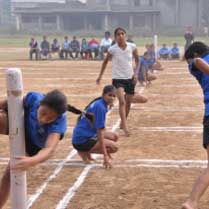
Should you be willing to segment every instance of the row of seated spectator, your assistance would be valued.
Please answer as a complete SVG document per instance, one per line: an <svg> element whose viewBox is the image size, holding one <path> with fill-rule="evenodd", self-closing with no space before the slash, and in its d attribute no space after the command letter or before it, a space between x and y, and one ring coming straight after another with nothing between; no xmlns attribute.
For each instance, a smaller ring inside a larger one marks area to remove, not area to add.
<svg viewBox="0 0 209 209"><path fill-rule="evenodd" d="M87 41L84 37L81 42L81 43L77 40L76 36L74 36L72 41L69 41L68 37L66 36L65 35L64 40L61 46L56 38L53 41L51 45L50 44L46 36L43 37L43 41L41 43L39 48L39 46L38 42L33 38L31 38L31 40L29 44L30 46L30 51L29 55L31 60L33 59L33 54L35 54L35 58L36 60L44 58L52 58L52 54L57 53L60 59L69 59L67 58L75 59L79 58L79 56L83 59L103 59L104 57L104 53L106 53L108 49L111 45L112 44L112 40L110 37L110 33L111 32L107 31L105 32L105 36L100 42L94 38L93 38L89 41Z"/></svg>
<svg viewBox="0 0 209 209"><path fill-rule="evenodd" d="M179 59L180 57L180 50L177 43L175 43L174 42L173 47L170 48L165 45L167 44L163 44L159 51L158 52L159 59Z"/></svg>

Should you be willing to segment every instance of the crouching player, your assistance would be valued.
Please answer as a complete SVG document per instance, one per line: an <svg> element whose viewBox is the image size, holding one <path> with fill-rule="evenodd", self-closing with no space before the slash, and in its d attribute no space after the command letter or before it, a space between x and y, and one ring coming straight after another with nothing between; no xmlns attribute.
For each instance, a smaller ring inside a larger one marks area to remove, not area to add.
<svg viewBox="0 0 209 209"><path fill-rule="evenodd" d="M152 71L149 67L148 62L150 58L150 54L147 52L145 52L144 55L139 58L140 60L140 66L138 75L138 79L141 85L144 86L145 86L151 83L151 81L156 80L157 78L157 77Z"/></svg>
<svg viewBox="0 0 209 209"><path fill-rule="evenodd" d="M10 168L9 164L3 175L0 186L0 207L2 209L8 198L10 186L10 169L17 171L23 171L28 169L49 159L53 155L60 140L63 138L67 128L67 118L66 111L72 112L76 114L81 114L81 111L67 104L67 100L64 94L57 90L54 90L45 95L40 93L34 92L29 92L26 96L23 101L25 126L25 135L26 151L29 156L23 156L17 157L18 162ZM0 134L7 135L9 129L8 125L7 106L7 100L0 102ZM92 119L94 116L90 115L89 119Z"/></svg>
<svg viewBox="0 0 209 209"><path fill-rule="evenodd" d="M110 107L112 106L116 96L116 89L112 85L104 86L102 97L97 98L90 103L85 109L89 113L95 114L94 115L95 120L92 124L86 117L81 116L78 120L77 124L73 131L72 143L74 148L78 151L78 153L82 159L86 163L91 163L89 162L94 159L91 158L91 153L104 154L104 166L107 168L111 167L111 153L117 152L118 148L116 144L119 136L115 133L111 132L107 132L105 128L106 119L106 115Z"/></svg>

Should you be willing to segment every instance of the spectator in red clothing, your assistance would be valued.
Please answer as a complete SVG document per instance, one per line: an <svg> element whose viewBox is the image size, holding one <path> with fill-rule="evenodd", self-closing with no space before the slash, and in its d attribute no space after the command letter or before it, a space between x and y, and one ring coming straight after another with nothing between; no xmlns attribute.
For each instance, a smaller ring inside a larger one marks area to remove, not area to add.
<svg viewBox="0 0 209 209"><path fill-rule="evenodd" d="M92 53L94 53L94 59L97 59L99 54L99 43L94 37L89 41L88 45L89 43L90 54L90 58L93 58Z"/></svg>

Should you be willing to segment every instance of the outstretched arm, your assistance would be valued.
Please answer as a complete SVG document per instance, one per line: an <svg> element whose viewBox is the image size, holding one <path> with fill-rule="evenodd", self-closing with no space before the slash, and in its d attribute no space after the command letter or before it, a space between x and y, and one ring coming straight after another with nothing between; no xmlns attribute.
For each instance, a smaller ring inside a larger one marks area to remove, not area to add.
<svg viewBox="0 0 209 209"><path fill-rule="evenodd" d="M109 60L111 59L112 55L108 52L102 64L101 70L99 75L96 81L97 85L98 83L99 85L101 80L107 65Z"/></svg>
<svg viewBox="0 0 209 209"><path fill-rule="evenodd" d="M49 135L46 142L46 146L42 149L35 155L31 157L24 156L16 157L16 158L18 161L15 165L11 167L13 170L20 171L26 170L33 166L34 166L47 160L50 158L51 158L55 151L60 139L60 134L58 133L53 133Z"/></svg>
<svg viewBox="0 0 209 209"><path fill-rule="evenodd" d="M99 142L103 152L104 158L104 164L105 168L110 168L112 167L109 156L107 150L104 140L104 133L105 129L97 129L97 134Z"/></svg>

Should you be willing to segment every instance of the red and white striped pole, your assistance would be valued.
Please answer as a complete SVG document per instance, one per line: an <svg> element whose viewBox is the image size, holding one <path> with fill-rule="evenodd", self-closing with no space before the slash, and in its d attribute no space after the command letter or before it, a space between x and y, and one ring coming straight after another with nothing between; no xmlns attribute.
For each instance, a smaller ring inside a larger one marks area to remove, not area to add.
<svg viewBox="0 0 209 209"><path fill-rule="evenodd" d="M12 166L17 162L14 158L18 156L25 156L25 143L24 120L23 97L23 89L22 74L20 69L16 68L9 68L6 73L8 102L9 131L10 145L10 162ZM26 209L27 203L27 189L26 176L26 172L16 172L10 171L11 185L11 209Z"/></svg>

